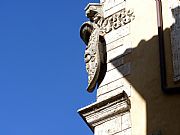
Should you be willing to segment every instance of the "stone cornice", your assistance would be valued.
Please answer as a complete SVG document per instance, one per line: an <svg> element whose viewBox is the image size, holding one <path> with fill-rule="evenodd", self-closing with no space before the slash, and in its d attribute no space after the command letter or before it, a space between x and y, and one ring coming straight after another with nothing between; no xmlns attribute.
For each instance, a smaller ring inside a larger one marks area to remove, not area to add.
<svg viewBox="0 0 180 135"><path fill-rule="evenodd" d="M125 112L130 110L130 101L127 96L125 92L122 93L117 95L113 97L100 102L96 102L90 105L79 110L77 111L91 129L93 131L95 126L96 126L112 119L116 118L118 114Z"/></svg>

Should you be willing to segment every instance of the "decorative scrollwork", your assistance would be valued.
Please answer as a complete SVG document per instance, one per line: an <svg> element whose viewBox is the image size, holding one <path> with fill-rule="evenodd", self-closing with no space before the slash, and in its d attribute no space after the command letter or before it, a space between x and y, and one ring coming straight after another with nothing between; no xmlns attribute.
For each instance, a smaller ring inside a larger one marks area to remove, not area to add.
<svg viewBox="0 0 180 135"><path fill-rule="evenodd" d="M96 86L99 76L100 71L101 63L104 62L103 58L101 55L103 51L101 45L102 45L100 41L100 35L102 38L103 34L102 29L102 24L104 20L103 16L102 18L101 5L97 4L96 5L92 4L94 5L88 5L88 7L86 9L86 14L90 21L86 22L81 26L80 35L82 39L85 43L86 44L86 48L84 57L86 65L86 69L88 74L88 85L87 90L88 92L92 92Z"/></svg>
<svg viewBox="0 0 180 135"><path fill-rule="evenodd" d="M112 15L113 16L108 17L103 21L102 28L102 33L108 34L106 33L108 33L114 29L118 29L118 28L131 22L135 18L133 10L131 9L127 11L124 9L120 11L119 12Z"/></svg>
<svg viewBox="0 0 180 135"><path fill-rule="evenodd" d="M102 5L100 4L88 4L87 8L84 10L86 10L86 14L90 21L84 23L81 27L80 31L80 35L82 39L85 43L86 44L86 48L84 57L86 65L86 69L88 74L88 85L87 90L88 92L92 92L95 88L98 81L99 76L102 64L105 63L104 52L102 45L101 38L106 34L113 30L117 29L122 26L130 22L134 19L133 11L131 10L126 11L125 9L122 10L110 16L105 19L103 17L102 9Z"/></svg>

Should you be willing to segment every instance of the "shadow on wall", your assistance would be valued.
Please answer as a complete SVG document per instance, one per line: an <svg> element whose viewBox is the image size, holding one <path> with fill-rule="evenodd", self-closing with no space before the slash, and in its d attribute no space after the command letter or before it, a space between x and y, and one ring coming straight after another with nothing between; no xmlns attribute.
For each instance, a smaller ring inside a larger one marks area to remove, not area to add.
<svg viewBox="0 0 180 135"><path fill-rule="evenodd" d="M158 39L158 35L154 35L150 40L144 41L146 40L141 40L136 48L134 48L132 52L130 57L131 57L129 61L131 62L131 73L130 75L125 77L126 79L139 94L143 97L146 102L147 108L146 106L147 119L146 117L147 125L147 135L151 135L152 132L160 130L162 134L163 135L180 135L180 94L169 95L164 93L161 89L161 87L160 82L161 84L160 75L159 52ZM170 42L170 28L164 30L165 46L166 62L167 72L167 76L168 84L173 85L174 85L172 72L173 74L172 61L172 54ZM141 114L138 114L140 119L141 119ZM176 22L179 18L175 18ZM180 10L178 6L178 9L173 9L176 10ZM114 58L114 60L116 59L118 58Z"/></svg>

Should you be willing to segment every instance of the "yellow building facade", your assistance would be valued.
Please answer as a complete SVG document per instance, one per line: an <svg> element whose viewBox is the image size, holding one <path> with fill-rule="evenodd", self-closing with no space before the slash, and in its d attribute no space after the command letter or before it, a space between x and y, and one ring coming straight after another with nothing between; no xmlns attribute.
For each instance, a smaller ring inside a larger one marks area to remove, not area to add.
<svg viewBox="0 0 180 135"><path fill-rule="evenodd" d="M78 111L81 116L96 135L176 135L180 135L180 51L180 1L178 0L127 0L102 0L98 3L90 3L85 9L89 16L92 17L91 10L100 14L100 20L92 22L98 25L93 27L90 33L93 34L95 30L99 31L99 40L96 41L102 43L98 46L104 46L106 52L100 55L105 55L105 63L101 64L96 82L97 88L97 101L94 103ZM84 38L89 43L92 37L86 33ZM81 37L83 38L83 34L84 26L81 30Z"/></svg>

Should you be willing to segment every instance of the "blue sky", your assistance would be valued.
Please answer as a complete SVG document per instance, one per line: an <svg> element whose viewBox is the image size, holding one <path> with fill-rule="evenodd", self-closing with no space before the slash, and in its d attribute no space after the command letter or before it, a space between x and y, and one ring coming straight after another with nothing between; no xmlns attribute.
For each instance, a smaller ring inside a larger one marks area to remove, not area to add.
<svg viewBox="0 0 180 135"><path fill-rule="evenodd" d="M90 130L77 113L77 109L85 106L95 101L96 92L90 94L86 92L87 78L83 56L85 47L79 36L79 29L82 23L87 20L85 16L84 7L91 2L98 2L98 0L17 0L0 0L0 135L84 135L92 135Z"/></svg>

